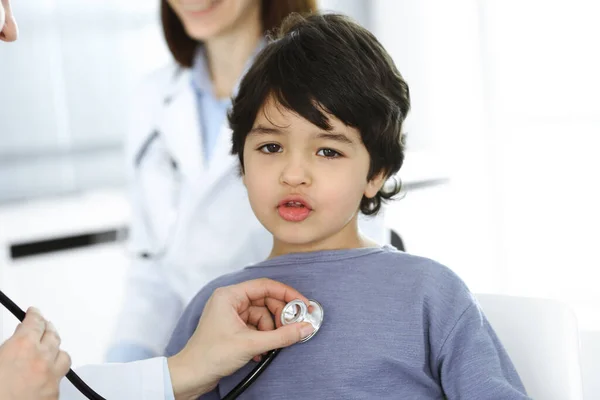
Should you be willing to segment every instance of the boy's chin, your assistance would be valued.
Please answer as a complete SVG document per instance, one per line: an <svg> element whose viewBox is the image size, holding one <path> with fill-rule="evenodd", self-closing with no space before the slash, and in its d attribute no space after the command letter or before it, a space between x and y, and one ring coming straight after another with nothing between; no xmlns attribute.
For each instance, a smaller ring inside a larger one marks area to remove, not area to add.
<svg viewBox="0 0 600 400"><path fill-rule="evenodd" d="M285 249L289 248L292 251L299 248L319 246L317 245L322 241L322 237L315 235L315 233L298 226L299 227L286 227L283 229L280 227L276 229L269 230L273 236L274 244L281 249Z"/></svg>
<svg viewBox="0 0 600 400"><path fill-rule="evenodd" d="M282 246L289 246L293 247L304 246L310 246L320 241L315 237L309 237L309 235L304 235L291 233L289 234L282 234L274 235L274 242Z"/></svg>

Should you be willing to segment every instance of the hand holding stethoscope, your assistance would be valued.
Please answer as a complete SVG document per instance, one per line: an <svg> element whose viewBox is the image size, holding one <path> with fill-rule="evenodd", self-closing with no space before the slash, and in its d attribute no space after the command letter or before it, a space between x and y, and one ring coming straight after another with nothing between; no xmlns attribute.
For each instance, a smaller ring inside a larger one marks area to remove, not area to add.
<svg viewBox="0 0 600 400"><path fill-rule="evenodd" d="M253 359L259 362L252 372L223 399L233 399L240 395L260 374L270 363L282 348L298 342L303 342L311 338L321 326L323 311L318 303L310 301L295 290L281 283L267 279L259 279L217 289L206 304L201 318L194 334L182 351L169 359L169 369L186 368L196 376L196 391L185 391L198 396L215 388L221 378L232 374ZM200 375L207 378L199 388L197 379ZM271 315L277 316L277 330ZM210 373L206 374L206 365L211 368ZM199 359L203 361L204 366L198 364ZM194 386L186 383L184 387ZM260 355L268 351L268 355ZM247 343L252 343L250 348Z"/></svg>
<svg viewBox="0 0 600 400"><path fill-rule="evenodd" d="M265 352L270 351L246 378L223 399L236 399L260 374L270 363L282 348L310 339L322 325L323 311L319 304L307 299L294 289L281 283L267 279L258 279L218 289L209 298L196 330L184 348L177 354L167 359L174 395L194 398L214 389L222 377L230 375L253 359L257 360ZM25 321L18 328L18 340L13 340L17 334L0 346L0 393L15 393L22 396L28 394L14 385L23 384L29 391L38 390L29 397L5 396L16 399L31 398L57 399L59 379L66 373L67 378L89 399L104 399L89 387L71 370L68 355L59 349L60 340L52 325L46 322L36 310L29 310ZM0 302L22 321L26 315L11 300L0 291ZM275 329L271 314L278 316L279 328ZM20 347L31 350L24 356L18 357ZM15 362L20 363L21 368L15 368ZM18 354L12 358L5 355ZM49 367L40 369L41 364ZM43 398L41 393L50 394Z"/></svg>

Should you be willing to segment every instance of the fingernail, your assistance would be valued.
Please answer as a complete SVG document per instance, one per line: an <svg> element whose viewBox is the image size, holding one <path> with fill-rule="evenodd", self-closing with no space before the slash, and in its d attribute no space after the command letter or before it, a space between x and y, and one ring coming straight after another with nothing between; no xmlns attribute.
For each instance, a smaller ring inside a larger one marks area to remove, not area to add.
<svg viewBox="0 0 600 400"><path fill-rule="evenodd" d="M28 312L33 313L35 313L41 315L41 311L36 307L29 307Z"/></svg>
<svg viewBox="0 0 600 400"><path fill-rule="evenodd" d="M301 337L304 338L308 336L314 332L314 328L312 324L308 323L303 323L303 325L300 330Z"/></svg>

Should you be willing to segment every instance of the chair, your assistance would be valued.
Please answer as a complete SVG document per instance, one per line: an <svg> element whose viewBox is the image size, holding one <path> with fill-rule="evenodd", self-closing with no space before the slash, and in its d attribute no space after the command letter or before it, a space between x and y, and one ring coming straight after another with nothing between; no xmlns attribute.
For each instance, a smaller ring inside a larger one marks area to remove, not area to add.
<svg viewBox="0 0 600 400"><path fill-rule="evenodd" d="M542 299L485 294L477 294L476 297L487 318L499 337L515 366L530 397L534 399L555 400L583 400L583 390L580 354L579 333L575 315L568 307L558 301Z"/></svg>
<svg viewBox="0 0 600 400"><path fill-rule="evenodd" d="M390 244L400 251L405 251L405 246L403 242L403 241L398 233L391 229L390 230Z"/></svg>

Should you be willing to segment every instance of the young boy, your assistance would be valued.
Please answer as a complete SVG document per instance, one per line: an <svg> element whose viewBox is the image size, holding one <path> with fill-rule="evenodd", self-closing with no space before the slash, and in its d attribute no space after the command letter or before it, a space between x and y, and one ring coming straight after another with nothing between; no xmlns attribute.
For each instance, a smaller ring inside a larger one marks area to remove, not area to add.
<svg viewBox="0 0 600 400"><path fill-rule="evenodd" d="M267 260L216 280L200 291L185 311L167 347L168 355L177 353L193 334L207 299L215 288L259 277L268 277L288 284L324 305L325 321L315 336L305 343L284 350L242 398L252 399L407 399L523 399L527 396L513 365L465 284L449 269L433 261L380 246L358 233L357 213L376 214L383 200L395 195L400 188L383 186L386 180L400 170L403 160L402 124L410 107L409 90L388 54L371 33L345 17L332 14L290 18L284 25L278 39L263 49L242 82L230 115L233 138L232 152L239 157L242 176L254 214L273 235L273 249ZM230 377L223 378L217 388L201 399L220 399L253 368L250 364Z"/></svg>

